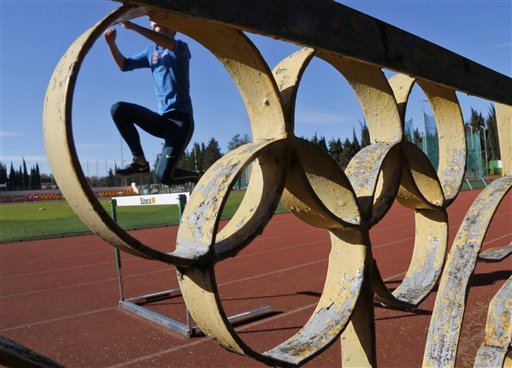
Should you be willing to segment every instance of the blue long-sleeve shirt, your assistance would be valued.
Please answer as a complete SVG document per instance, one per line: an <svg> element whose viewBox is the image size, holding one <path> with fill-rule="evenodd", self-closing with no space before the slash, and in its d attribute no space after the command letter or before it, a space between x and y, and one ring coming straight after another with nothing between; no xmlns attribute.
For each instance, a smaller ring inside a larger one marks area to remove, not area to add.
<svg viewBox="0 0 512 368"><path fill-rule="evenodd" d="M193 115L190 93L189 68L189 61L191 56L187 43L176 39L176 45L173 51L156 45L149 47L143 51L125 60L123 71L128 71L143 68L150 68L152 72L154 80L155 92L158 102L158 112L162 114L172 111L177 111Z"/></svg>

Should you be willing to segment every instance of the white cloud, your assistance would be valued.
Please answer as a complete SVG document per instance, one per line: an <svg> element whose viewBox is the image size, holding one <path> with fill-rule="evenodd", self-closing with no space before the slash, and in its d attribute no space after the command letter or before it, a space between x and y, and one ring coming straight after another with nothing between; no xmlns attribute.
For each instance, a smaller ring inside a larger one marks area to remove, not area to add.
<svg viewBox="0 0 512 368"><path fill-rule="evenodd" d="M80 144L76 144L76 148L82 150L95 150L110 149L114 147L114 146L106 144L86 143L78 143Z"/></svg>
<svg viewBox="0 0 512 368"><path fill-rule="evenodd" d="M90 165L94 165L98 164L100 166L104 167L105 164L109 166L113 166L115 164L120 165L120 160L108 159L87 158L80 158L79 161L82 166L89 164ZM124 161L127 162L126 158ZM130 161L131 163L131 158Z"/></svg>
<svg viewBox="0 0 512 368"><path fill-rule="evenodd" d="M5 162L21 162L24 158L27 163L30 162L47 162L48 160L46 156L20 156L22 155L12 156L14 155L6 156L2 155L1 157L0 155L0 161Z"/></svg>
<svg viewBox="0 0 512 368"><path fill-rule="evenodd" d="M309 124L330 125L334 125L346 123L353 123L357 121L356 117L346 115L324 112L313 111L309 110L303 111L297 111L295 115L295 119L297 124Z"/></svg>
<svg viewBox="0 0 512 368"><path fill-rule="evenodd" d="M504 42L506 43L495 44L494 47L499 48L510 48L512 47L512 43L510 42Z"/></svg>
<svg viewBox="0 0 512 368"><path fill-rule="evenodd" d="M14 137L22 137L23 135L22 133L18 132L8 131L0 130L0 136L1 138Z"/></svg>

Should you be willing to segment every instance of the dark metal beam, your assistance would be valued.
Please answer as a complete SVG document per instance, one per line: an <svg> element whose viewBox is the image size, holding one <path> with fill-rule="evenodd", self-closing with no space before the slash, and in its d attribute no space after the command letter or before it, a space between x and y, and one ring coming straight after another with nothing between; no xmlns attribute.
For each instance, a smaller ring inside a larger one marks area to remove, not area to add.
<svg viewBox="0 0 512 368"><path fill-rule="evenodd" d="M446 49L377 19L330 0L249 0L245 1L221 0L125 0L121 2L157 7L184 14L230 25L239 29L269 36L305 46L327 50L349 57L361 60L416 77L433 81L460 91L494 101L512 105L512 79Z"/></svg>

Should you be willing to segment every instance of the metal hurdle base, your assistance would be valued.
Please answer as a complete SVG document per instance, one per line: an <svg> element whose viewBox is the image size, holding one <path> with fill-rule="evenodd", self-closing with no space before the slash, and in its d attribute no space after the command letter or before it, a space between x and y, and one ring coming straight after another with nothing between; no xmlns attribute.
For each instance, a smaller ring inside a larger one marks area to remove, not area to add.
<svg viewBox="0 0 512 368"><path fill-rule="evenodd" d="M180 322L145 308L143 305L153 302L172 298L177 296L181 296L181 291L179 288L130 298L124 298L121 256L120 250L116 248L115 250L119 289L121 299L119 303L120 308L135 314L168 329L188 337L203 334L198 325L192 326L190 314L185 306L186 316L186 325ZM115 197L111 199L112 218L117 223L117 206L159 205L163 205L178 204L179 216L181 218L186 202L186 196L184 192L179 194L170 194L122 197ZM241 323L248 320L258 318L273 312L272 306L264 306L259 308L227 317L232 324Z"/></svg>
<svg viewBox="0 0 512 368"><path fill-rule="evenodd" d="M197 336L203 333L197 325L190 325L189 315L187 310L187 324L185 324L145 308L142 305L153 302L172 298L181 295L181 290L178 288L165 291L127 299L118 301L120 308L133 313L139 316L157 324L167 329L171 330L187 337ZM262 317L273 312L273 307L268 305L262 307L228 317L228 320L233 324L241 323L245 321Z"/></svg>

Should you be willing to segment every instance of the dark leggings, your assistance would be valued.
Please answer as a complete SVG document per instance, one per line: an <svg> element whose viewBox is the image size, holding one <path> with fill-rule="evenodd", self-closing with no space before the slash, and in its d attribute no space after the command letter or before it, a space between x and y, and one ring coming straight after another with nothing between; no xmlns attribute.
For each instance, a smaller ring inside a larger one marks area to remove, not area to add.
<svg viewBox="0 0 512 368"><path fill-rule="evenodd" d="M140 156L144 155L140 141L140 137L135 124L151 135L164 139L164 147L160 156L155 173L158 180L165 184L177 184L182 182L191 181L199 175L197 173L181 169L174 169L191 138L194 128L194 123L192 115L183 113L176 111L172 111L161 115L141 106L135 104L124 102L118 102L112 106L111 111L112 117L122 137L128 145L131 151L133 156Z"/></svg>

